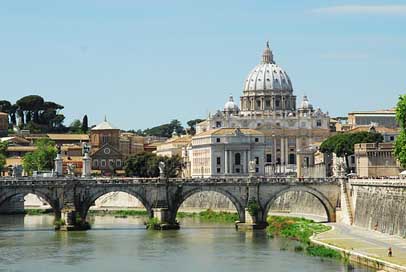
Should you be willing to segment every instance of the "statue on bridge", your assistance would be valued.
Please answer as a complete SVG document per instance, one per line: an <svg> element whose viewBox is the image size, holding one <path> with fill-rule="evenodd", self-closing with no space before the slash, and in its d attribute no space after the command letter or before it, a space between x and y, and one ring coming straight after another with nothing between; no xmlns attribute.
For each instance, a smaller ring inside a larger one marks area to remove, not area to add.
<svg viewBox="0 0 406 272"><path fill-rule="evenodd" d="M160 178L165 178L165 174L164 171L165 167L165 163L162 161L160 161L158 165L159 170Z"/></svg>

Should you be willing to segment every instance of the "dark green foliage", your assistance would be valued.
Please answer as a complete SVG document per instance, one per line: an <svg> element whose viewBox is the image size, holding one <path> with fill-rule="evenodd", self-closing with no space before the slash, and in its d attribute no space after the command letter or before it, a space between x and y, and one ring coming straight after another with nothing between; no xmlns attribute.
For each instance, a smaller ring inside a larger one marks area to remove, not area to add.
<svg viewBox="0 0 406 272"><path fill-rule="evenodd" d="M5 169L6 164L7 152L8 143L6 142L0 142L0 176Z"/></svg>
<svg viewBox="0 0 406 272"><path fill-rule="evenodd" d="M279 236L299 241L303 245L295 247L295 251L303 250L303 246L306 250L306 253L312 256L316 256L332 258L340 258L341 254L331 249L327 248L323 246L313 245L310 240L311 236L318 233L324 232L331 229L330 227L319 223L316 223L312 220L301 218L288 217L276 216L269 216L268 219L268 223L267 232L270 237Z"/></svg>
<svg viewBox="0 0 406 272"><path fill-rule="evenodd" d="M9 101L5 100L0 100L0 112L2 112L9 113L12 107L12 105Z"/></svg>
<svg viewBox="0 0 406 272"><path fill-rule="evenodd" d="M177 218L184 218L188 217L197 218L202 221L213 222L217 222L232 223L238 220L239 218L238 214L237 213L227 212L221 211L217 212L210 209L197 213L195 212L189 213L191 212L178 212L177 214Z"/></svg>
<svg viewBox="0 0 406 272"><path fill-rule="evenodd" d="M396 157L399 161L402 167L406 167L406 95L401 95L399 98L396 109L396 118L399 125L401 129L401 131L396 140L394 149L394 153Z"/></svg>
<svg viewBox="0 0 406 272"><path fill-rule="evenodd" d="M65 107L50 101L45 101L41 96L35 95L29 95L19 99L14 105L5 100L0 101L0 111L8 112L10 119L10 127L17 124L17 119L21 120L18 126L22 129L28 129L35 133L62 132L66 132L66 127L63 126L63 122L65 117L57 112Z"/></svg>
<svg viewBox="0 0 406 272"><path fill-rule="evenodd" d="M188 127L189 125L188 132L191 135L195 135L196 133L196 124L197 124L204 121L204 119L194 119L187 122Z"/></svg>
<svg viewBox="0 0 406 272"><path fill-rule="evenodd" d="M79 134L82 133L82 122L81 124L80 120L77 119L75 120L70 124L69 129L70 132L75 134Z"/></svg>
<svg viewBox="0 0 406 272"><path fill-rule="evenodd" d="M358 132L354 133L340 133L330 137L323 142L320 146L320 150L322 153L326 153L330 154L335 153L339 157L343 157L346 159L347 169L349 171L349 166L348 162L347 157L354 154L354 145L360 143L378 143L383 141L383 137L380 133L370 132Z"/></svg>
<svg viewBox="0 0 406 272"><path fill-rule="evenodd" d="M148 177L159 177L159 162L162 161L165 163L164 174L165 172L165 177L176 177L182 168L182 162L181 157L177 156L170 157L160 157L154 154L150 153L143 153L131 156L126 160L124 167L125 172L127 176Z"/></svg>
<svg viewBox="0 0 406 272"><path fill-rule="evenodd" d="M181 121L175 120L173 120L169 123L154 127L143 131L142 134L147 135L170 138L175 130L178 135L186 133L183 127L180 122Z"/></svg>
<svg viewBox="0 0 406 272"><path fill-rule="evenodd" d="M82 129L81 127L82 133L87 133L89 129L88 124L88 119L87 115L84 115L83 119L82 120Z"/></svg>
<svg viewBox="0 0 406 272"><path fill-rule="evenodd" d="M33 171L37 171L52 170L54 165L54 160L56 156L57 152L54 142L53 142L46 138L35 141L35 146L38 148L33 152L27 153L23 158L23 164L24 170L31 175Z"/></svg>
<svg viewBox="0 0 406 272"><path fill-rule="evenodd" d="M256 216L257 216L260 210L260 207L257 201L253 198L251 198L248 202L247 208L250 215L255 217Z"/></svg>

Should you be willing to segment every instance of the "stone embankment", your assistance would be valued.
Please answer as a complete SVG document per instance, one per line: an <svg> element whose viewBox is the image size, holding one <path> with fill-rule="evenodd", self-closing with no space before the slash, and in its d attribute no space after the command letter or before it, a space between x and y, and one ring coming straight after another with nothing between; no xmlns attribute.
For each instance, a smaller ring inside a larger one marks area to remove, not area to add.
<svg viewBox="0 0 406 272"><path fill-rule="evenodd" d="M406 237L406 180L396 179L353 179L348 181L351 189L350 192L354 216L354 225L372 230L374 230L392 235L397 235L401 237Z"/></svg>

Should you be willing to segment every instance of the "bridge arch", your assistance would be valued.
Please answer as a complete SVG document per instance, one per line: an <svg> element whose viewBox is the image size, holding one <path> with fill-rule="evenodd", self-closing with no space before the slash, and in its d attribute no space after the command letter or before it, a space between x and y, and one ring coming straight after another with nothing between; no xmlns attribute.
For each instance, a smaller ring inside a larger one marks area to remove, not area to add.
<svg viewBox="0 0 406 272"><path fill-rule="evenodd" d="M179 199L175 203L173 215L175 220L179 209L184 202L189 198L194 195L198 193L205 192L214 192L222 195L232 202L238 214L239 220L239 221L244 222L245 220L245 209L239 198L235 196L230 192L226 190L221 188L211 187L206 188L204 187L198 187L186 191L182 193Z"/></svg>
<svg viewBox="0 0 406 272"><path fill-rule="evenodd" d="M148 201L146 197L141 193L129 187L122 187L118 188L114 187L115 188L110 188L94 189L87 193L83 200L76 207L80 214L81 218L85 219L88 213L90 208L96 200L105 195L110 193L117 192L127 193L135 198L140 201L147 211L148 216L152 218L153 214L152 205Z"/></svg>
<svg viewBox="0 0 406 272"><path fill-rule="evenodd" d="M267 216L272 205L275 200L279 197L289 192L303 192L308 193L314 197L320 202L323 207L325 211L327 216L328 222L335 222L336 220L336 210L332 203L330 201L323 193L316 189L311 187L305 186L290 186L292 187L285 188L279 191L275 194L268 200L264 206L263 220L266 220Z"/></svg>
<svg viewBox="0 0 406 272"><path fill-rule="evenodd" d="M59 201L57 198L53 198L52 196L52 192L43 189L27 188L22 188L14 190L6 191L4 193L0 194L0 206L14 197L21 195L24 196L31 194L35 195L43 199L50 205L56 216L59 216L60 209L59 205Z"/></svg>

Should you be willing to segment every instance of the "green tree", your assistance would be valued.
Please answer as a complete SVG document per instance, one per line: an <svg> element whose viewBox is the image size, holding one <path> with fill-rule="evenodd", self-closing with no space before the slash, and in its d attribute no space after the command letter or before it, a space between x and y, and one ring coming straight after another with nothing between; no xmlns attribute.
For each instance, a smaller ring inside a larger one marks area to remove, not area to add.
<svg viewBox="0 0 406 272"><path fill-rule="evenodd" d="M39 112L42 108L44 104L44 100L41 96L35 95L31 95L23 97L16 102L16 104L19 108L23 116L25 113L25 122L23 121L23 125L31 121L33 116L36 118L32 121L37 122Z"/></svg>
<svg viewBox="0 0 406 272"><path fill-rule="evenodd" d="M130 156L126 161L124 165L124 169L127 176L148 177L158 177L160 173L159 172L159 162L162 161L165 163L164 173L165 177L172 178L178 176L178 175L182 168L182 160L180 156L166 157L160 157L155 154L151 153L142 153L136 155Z"/></svg>
<svg viewBox="0 0 406 272"><path fill-rule="evenodd" d="M161 160L165 163L164 172L165 177L172 178L177 177L182 169L183 166L182 159L179 155L174 155L176 156L168 157L162 157L157 160Z"/></svg>
<svg viewBox="0 0 406 272"><path fill-rule="evenodd" d="M330 154L335 153L339 157L345 158L347 169L349 172L349 167L348 156L353 155L354 153L354 145L360 143L375 143L383 141L383 137L380 133L370 132L357 132L355 133L340 133L332 136L326 139L320 146L320 150L322 153L326 153Z"/></svg>
<svg viewBox="0 0 406 272"><path fill-rule="evenodd" d="M82 133L87 133L89 129L88 124L88 119L87 115L84 115L83 119L82 120L82 129L81 127Z"/></svg>
<svg viewBox="0 0 406 272"><path fill-rule="evenodd" d="M178 134L183 134L186 132L185 131L179 120L174 119L170 123L157 126L143 131L143 134L147 135L170 138L172 135L174 131Z"/></svg>
<svg viewBox="0 0 406 272"><path fill-rule="evenodd" d="M70 124L69 129L71 133L73 133L78 134L82 132L82 122L81 124L80 120L77 119L75 120Z"/></svg>
<svg viewBox="0 0 406 272"><path fill-rule="evenodd" d="M195 135L196 133L196 125L199 123L204 121L204 119L194 119L187 122L188 127L189 126L188 130L190 135Z"/></svg>
<svg viewBox="0 0 406 272"><path fill-rule="evenodd" d="M54 160L56 156L57 152L54 142L50 141L49 139L44 138L36 141L35 145L37 149L33 152L27 153L23 158L23 166L25 171L30 174L34 171L52 170L54 165Z"/></svg>
<svg viewBox="0 0 406 272"><path fill-rule="evenodd" d="M400 133L396 139L394 148L394 152L395 156L399 161L402 167L406 167L406 95L400 95L399 98L396 108L396 118L399 125L401 129Z"/></svg>
<svg viewBox="0 0 406 272"><path fill-rule="evenodd" d="M132 155L125 161L124 168L125 172L127 176L148 177L155 177L159 176L159 172L158 165L159 162L156 155L151 153L142 153L140 154Z"/></svg>
<svg viewBox="0 0 406 272"><path fill-rule="evenodd" d="M7 150L8 144L7 142L0 142L0 174L1 176L3 172L6 165Z"/></svg>

